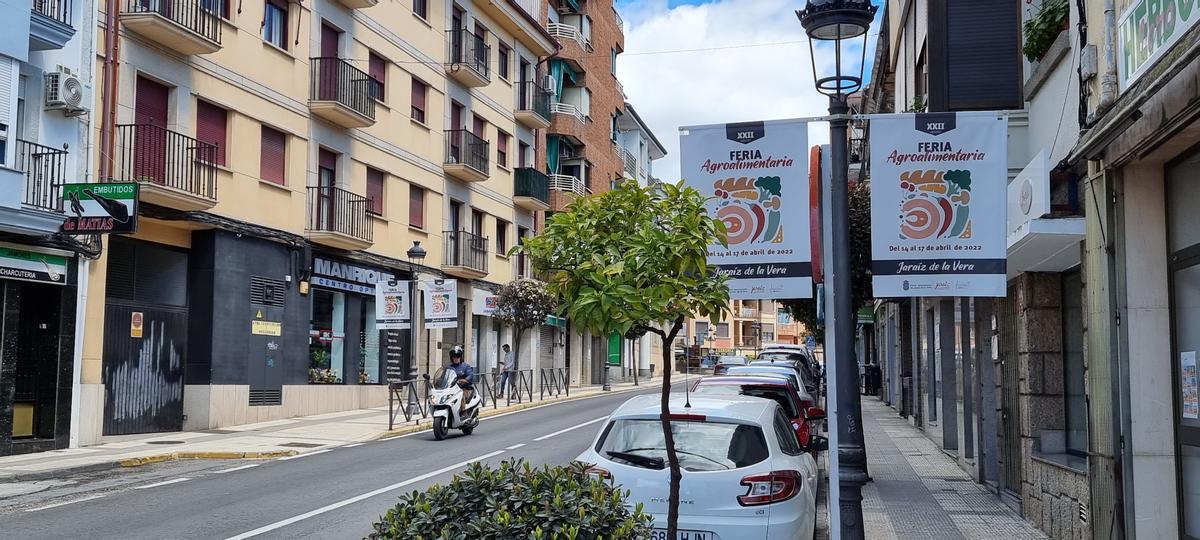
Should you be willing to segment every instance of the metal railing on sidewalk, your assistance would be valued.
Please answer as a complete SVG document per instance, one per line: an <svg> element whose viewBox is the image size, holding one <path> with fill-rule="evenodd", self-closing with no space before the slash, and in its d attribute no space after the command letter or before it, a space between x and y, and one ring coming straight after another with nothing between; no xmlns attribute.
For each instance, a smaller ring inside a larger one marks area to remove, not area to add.
<svg viewBox="0 0 1200 540"><path fill-rule="evenodd" d="M397 416L402 413L406 422L412 421L414 416L421 418L426 418L429 412L428 402L429 398L429 386L428 375L423 379L413 379L397 382L389 383L389 415L388 430L394 429Z"/></svg>
<svg viewBox="0 0 1200 540"><path fill-rule="evenodd" d="M569 385L567 368L563 367L555 368L541 368L540 371L541 378L539 386L539 399L544 399L548 394L552 397L557 397L564 394L569 396Z"/></svg>

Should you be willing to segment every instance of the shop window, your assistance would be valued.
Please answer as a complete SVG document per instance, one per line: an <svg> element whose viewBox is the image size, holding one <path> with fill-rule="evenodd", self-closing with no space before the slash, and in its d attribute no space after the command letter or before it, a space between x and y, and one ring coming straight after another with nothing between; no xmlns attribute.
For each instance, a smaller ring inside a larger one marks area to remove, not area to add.
<svg viewBox="0 0 1200 540"><path fill-rule="evenodd" d="M1083 287L1081 273L1077 271L1063 275L1062 287L1064 386L1065 418L1066 422L1066 445L1068 452L1086 456L1088 449L1088 414L1085 390L1084 329L1082 302Z"/></svg>
<svg viewBox="0 0 1200 540"><path fill-rule="evenodd" d="M345 350L345 324L346 316L345 309L346 299L344 293L314 288L311 303L309 357L310 362L309 383L343 383Z"/></svg>
<svg viewBox="0 0 1200 540"><path fill-rule="evenodd" d="M359 384L377 384L381 382L380 373L380 330L377 325L375 303L374 298L366 297L362 303L360 318L362 329L359 342Z"/></svg>

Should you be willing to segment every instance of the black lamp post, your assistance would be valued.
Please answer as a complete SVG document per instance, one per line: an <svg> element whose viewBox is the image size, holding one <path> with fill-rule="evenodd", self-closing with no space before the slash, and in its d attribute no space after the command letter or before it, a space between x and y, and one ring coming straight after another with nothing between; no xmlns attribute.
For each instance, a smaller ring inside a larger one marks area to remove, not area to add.
<svg viewBox="0 0 1200 540"><path fill-rule="evenodd" d="M796 12L808 36L815 87L829 98L832 169L830 191L831 244L828 252L833 254L832 266L828 271L832 287L827 308L827 326L832 329L832 339L838 367L836 377L838 420L837 424L838 444L840 538L847 540L857 540L865 537L862 515L862 486L868 480L857 378L857 364L852 352L856 325L850 278L850 243L849 239L847 134L848 116L847 95L861 88L867 40L866 36L877 9L869 0L808 0L805 8ZM831 72L818 75L814 41L829 42L833 45L835 62ZM863 39L857 68L843 72L843 48L850 40Z"/></svg>
<svg viewBox="0 0 1200 540"><path fill-rule="evenodd" d="M419 293L417 268L427 254L426 250L420 245L420 241L414 241L413 246L407 250L406 255L409 260L412 277L410 292L410 364L405 377L411 380L416 378L417 363L418 359L417 351L418 347L417 312L417 297Z"/></svg>

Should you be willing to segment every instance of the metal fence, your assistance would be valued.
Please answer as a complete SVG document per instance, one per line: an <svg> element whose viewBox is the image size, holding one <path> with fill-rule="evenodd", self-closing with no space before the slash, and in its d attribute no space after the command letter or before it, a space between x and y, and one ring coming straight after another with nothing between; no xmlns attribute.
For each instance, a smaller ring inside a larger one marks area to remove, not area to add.
<svg viewBox="0 0 1200 540"><path fill-rule="evenodd" d="M329 186L308 186L308 215L307 230L339 233L369 241L372 240L372 227L368 216L369 200L365 197L340 188Z"/></svg>
<svg viewBox="0 0 1200 540"><path fill-rule="evenodd" d="M531 197L549 205L549 179L546 174L534 168L528 167L521 167L516 169L514 177L514 197Z"/></svg>
<svg viewBox="0 0 1200 540"><path fill-rule="evenodd" d="M454 129L445 131L446 145L446 164L464 164L484 174L489 174L489 146L488 142L466 129Z"/></svg>
<svg viewBox="0 0 1200 540"><path fill-rule="evenodd" d="M16 156L15 169L26 173L25 193L23 200L24 204L42 209L62 212L62 185L65 180L65 166L67 151L37 144L32 142L18 139L15 146Z"/></svg>
<svg viewBox="0 0 1200 540"><path fill-rule="evenodd" d="M180 133L151 124L126 124L117 126L118 133L117 168L113 180L152 183L179 190L209 199L216 200L216 165L217 147Z"/></svg>
<svg viewBox="0 0 1200 540"><path fill-rule="evenodd" d="M127 14L153 13L161 16L199 35L204 38L219 44L221 40L221 26L220 19L216 12L205 7L203 0L126 0L123 12Z"/></svg>
<svg viewBox="0 0 1200 540"><path fill-rule="evenodd" d="M533 111L547 121L551 118L550 108L551 98L551 93L536 81L527 81L519 84L519 110L526 110Z"/></svg>
<svg viewBox="0 0 1200 540"><path fill-rule="evenodd" d="M490 79L490 47L482 36L478 36L466 29L447 30L447 39L449 46L449 63L454 64L463 64L474 70L485 78Z"/></svg>
<svg viewBox="0 0 1200 540"><path fill-rule="evenodd" d="M541 376L539 387L539 399L544 399L548 395L552 397L557 397L564 394L569 396L569 375L566 367L559 367L555 368L541 368L540 372Z"/></svg>
<svg viewBox="0 0 1200 540"><path fill-rule="evenodd" d="M71 0L33 0L33 12L58 21L69 26L71 25L71 21L70 10Z"/></svg>
<svg viewBox="0 0 1200 540"><path fill-rule="evenodd" d="M373 120L375 116L376 97L379 93L379 82L372 78L366 73L340 58L332 57L311 57L311 76L310 99L314 101L328 101L335 102Z"/></svg>
<svg viewBox="0 0 1200 540"><path fill-rule="evenodd" d="M405 422L418 422L431 416L431 384L428 374L422 377L389 383L389 424L388 430L394 429L402 416ZM490 407L497 410L502 400L505 407L515 402L519 404L535 401L533 389L534 369L528 369L509 372L509 379L503 396L499 395L501 374L495 370L479 374L475 383L475 390L481 398L481 408ZM541 368L542 379L537 401L569 395L569 375L566 368Z"/></svg>
<svg viewBox="0 0 1200 540"><path fill-rule="evenodd" d="M464 230L452 231L444 231L445 247L445 266L463 267L486 273L488 269L488 237L477 235Z"/></svg>

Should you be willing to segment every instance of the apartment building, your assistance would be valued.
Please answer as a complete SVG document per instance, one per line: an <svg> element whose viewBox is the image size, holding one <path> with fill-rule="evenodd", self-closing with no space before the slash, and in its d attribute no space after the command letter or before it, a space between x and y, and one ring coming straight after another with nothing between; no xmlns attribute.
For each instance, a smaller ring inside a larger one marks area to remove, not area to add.
<svg viewBox="0 0 1200 540"><path fill-rule="evenodd" d="M731 300L729 310L723 318L715 324L706 319L687 319L681 336L675 341L676 354L684 354L685 349L693 362L704 355L737 355L753 357L766 346L778 344L803 344L806 336L805 325L794 320L781 304L771 300Z"/></svg>
<svg viewBox="0 0 1200 540"><path fill-rule="evenodd" d="M69 182L86 182L89 177L89 107L84 98L90 93L94 42L91 0L2 0L0 6L6 19L0 39L0 315L0 456L65 448L76 439L71 414L79 410L73 385L77 380L77 346L82 330L76 315L87 286L88 260L96 251L96 243L57 234L63 221L62 184Z"/></svg>
<svg viewBox="0 0 1200 540"><path fill-rule="evenodd" d="M386 402L386 381L414 377L443 365L450 347L461 344L480 369L489 369L512 333L491 319L486 296L529 269L508 250L536 228L536 213L549 207L548 176L535 158L550 120L549 97L539 90L540 65L560 47L541 23L543 3L526 1L434 1L318 0L314 2L201 0L172 1L116 0L102 6L98 57L103 89L96 97L98 181L138 182L141 190L138 232L107 238L103 255L91 266L82 367L81 437L84 444L115 434L201 429L379 405ZM426 283L457 279L457 297L446 305L418 304L416 329L379 330L374 292L379 281L413 279ZM455 328L426 329L420 315L435 310L452 313ZM532 337L523 364L538 356L538 337Z"/></svg>

